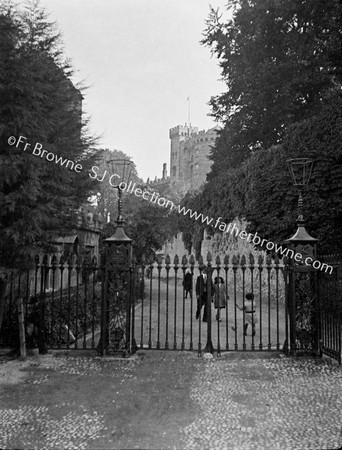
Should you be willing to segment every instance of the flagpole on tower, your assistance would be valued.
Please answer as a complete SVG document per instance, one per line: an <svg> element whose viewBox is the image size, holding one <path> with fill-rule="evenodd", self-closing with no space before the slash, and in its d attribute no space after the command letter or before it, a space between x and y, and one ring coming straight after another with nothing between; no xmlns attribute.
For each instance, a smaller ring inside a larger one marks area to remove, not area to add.
<svg viewBox="0 0 342 450"><path fill-rule="evenodd" d="M187 99L188 105L188 133L190 136L190 129L191 125L190 120L190 94Z"/></svg>
<svg viewBox="0 0 342 450"><path fill-rule="evenodd" d="M190 119L190 94L187 99L188 103L188 125L191 126Z"/></svg>

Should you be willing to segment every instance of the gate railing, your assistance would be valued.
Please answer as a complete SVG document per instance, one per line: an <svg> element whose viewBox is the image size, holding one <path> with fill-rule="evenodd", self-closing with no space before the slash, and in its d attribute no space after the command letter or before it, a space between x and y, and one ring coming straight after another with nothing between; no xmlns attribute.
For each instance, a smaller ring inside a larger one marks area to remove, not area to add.
<svg viewBox="0 0 342 450"><path fill-rule="evenodd" d="M17 312L16 304L19 297L23 299L26 334L26 340L29 346L39 346L42 352L48 348L95 348L101 313L101 298L102 292L101 273L102 269L96 265L96 259L82 263L73 255L67 260L55 257L42 257L36 256L34 263L11 273L4 300L5 306L3 321L1 329L0 344L4 346L16 347L18 343Z"/></svg>
<svg viewBox="0 0 342 450"><path fill-rule="evenodd" d="M133 338L139 348L156 349L170 349L206 351L255 350L280 350L286 339L287 332L285 312L285 301L284 268L278 259L274 260L260 255L257 259L251 253L247 258L243 255L216 257L214 265L210 252L205 261L201 256L198 262L191 256L182 258L181 263L177 255L172 262L168 255L142 267L142 271L145 282L145 294L135 308L134 327ZM218 309L220 293L215 281L216 277L222 277L224 296L227 300L224 308ZM207 272L206 300L202 302L198 278L203 272ZM187 289L186 272L191 274L190 289ZM246 296L247 292L253 294L252 303L248 303ZM207 315L207 321L203 323L203 315ZM198 316L199 306L201 310Z"/></svg>
<svg viewBox="0 0 342 450"><path fill-rule="evenodd" d="M325 256L320 256L320 260L334 267L333 273L328 274L321 271L318 276L319 294L320 337L320 348L322 353L335 359L341 364L342 362L342 255L329 255Z"/></svg>
<svg viewBox="0 0 342 450"><path fill-rule="evenodd" d="M42 352L49 348L64 349L98 349L101 354L108 354L109 349L132 351L137 348L202 351L269 350L280 351L287 338L285 303L284 268L280 261L261 256L227 255L213 261L209 252L205 260L201 256L196 263L194 257L183 257L181 261L176 256L172 262L169 256L149 264L131 267L123 274L117 269L110 270L95 260L82 262L72 255L67 261L55 258L37 258L33 265L11 274L5 299L5 310L0 337L0 345L19 347L18 321L16 303L18 298L23 298L27 343L31 346L38 346ZM203 272L207 272L206 289L196 297L196 286L198 278ZM226 300L224 308L218 308L223 291ZM218 288L215 278L222 278L224 287ZM190 289L185 281L187 271L191 277ZM253 295L250 303L245 297L248 293Z"/></svg>
<svg viewBox="0 0 342 450"><path fill-rule="evenodd" d="M96 259L82 261L72 254L67 260L55 257L41 257L37 256L31 264L9 274L5 296L3 297L4 309L0 334L0 346L4 347L19 348L19 341L17 303L18 298L23 299L26 342L29 347L38 347L42 353L48 348L59 349L94 349L103 350L103 346L99 348L101 329L104 325L108 328L107 337L112 350L126 350L131 341L130 320L125 319L131 315L126 306L131 304L131 297L135 292L132 285L127 296L118 285L115 290L112 284L105 293L105 283L109 286L105 268L102 264L98 265ZM109 321L103 322L105 304L110 306ZM124 328L124 337L120 334ZM138 290L135 296L140 297ZM140 283L136 283L137 289Z"/></svg>
<svg viewBox="0 0 342 450"><path fill-rule="evenodd" d="M109 271L95 260L82 262L72 255L67 260L48 257L37 257L32 264L9 275L4 302L4 310L0 335L0 346L19 347L17 299L23 299L27 344L32 347L37 346L44 352L46 348L67 349L97 349L104 354L111 350L133 351L137 348L219 352L237 350L267 351L280 350L290 341L288 311L286 311L284 266L279 260L261 256L226 255L213 261L209 252L205 260L201 256L197 262L193 256L173 259L167 256L145 265L129 267L126 271L115 270ZM318 339L321 353L333 357L341 363L342 345L341 339L342 321L342 257L319 257L334 267L333 274L318 273ZM198 292L198 279L204 272L208 272L204 292ZM219 308L222 294L226 300L223 308ZM214 281L221 278L223 282L220 289ZM246 294L253 294L251 302L247 300Z"/></svg>

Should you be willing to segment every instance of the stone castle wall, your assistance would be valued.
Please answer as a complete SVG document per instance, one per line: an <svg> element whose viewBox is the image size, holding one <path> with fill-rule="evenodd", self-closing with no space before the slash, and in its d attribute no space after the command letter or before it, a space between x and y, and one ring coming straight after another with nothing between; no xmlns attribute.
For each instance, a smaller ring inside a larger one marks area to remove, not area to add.
<svg viewBox="0 0 342 450"><path fill-rule="evenodd" d="M259 255L266 256L266 252L257 250L255 249L253 244L248 242L247 241L235 236L235 233L231 234L222 232L218 232L211 236L205 235L201 245L201 254L206 261L206 259L209 251L211 253L214 263L216 256L221 256L223 262L223 257L228 254L231 258L234 255L245 255L247 258L249 254L253 254L256 259L257 259ZM172 262L175 255L177 254L181 260L182 256L185 255L189 257L190 255L184 245L182 238L182 233L178 233L176 237L171 241L167 242L163 247L161 253L164 257L166 254L170 255ZM240 231L245 231L247 223L236 219L234 222L239 230ZM194 249L191 253L195 256Z"/></svg>

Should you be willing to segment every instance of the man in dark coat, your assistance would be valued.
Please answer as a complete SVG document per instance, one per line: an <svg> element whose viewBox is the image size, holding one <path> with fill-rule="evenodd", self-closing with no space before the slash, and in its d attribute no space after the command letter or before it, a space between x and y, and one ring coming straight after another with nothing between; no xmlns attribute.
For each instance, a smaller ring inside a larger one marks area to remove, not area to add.
<svg viewBox="0 0 342 450"><path fill-rule="evenodd" d="M203 321L207 323L207 317L208 313L207 308L207 271L205 268L197 278L196 283L196 292L197 304L196 319L199 319L202 307L204 306ZM211 286L211 298L214 294L214 286L212 280L210 280Z"/></svg>
<svg viewBox="0 0 342 450"><path fill-rule="evenodd" d="M190 270L191 269L186 269L185 275L184 276L183 285L185 294L185 298L187 298L189 292L191 298L192 296L192 292L193 276Z"/></svg>

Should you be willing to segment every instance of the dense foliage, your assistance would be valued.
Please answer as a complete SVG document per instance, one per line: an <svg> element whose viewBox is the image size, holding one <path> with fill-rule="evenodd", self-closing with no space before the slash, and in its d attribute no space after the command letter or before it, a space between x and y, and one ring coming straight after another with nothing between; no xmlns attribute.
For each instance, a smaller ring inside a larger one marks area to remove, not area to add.
<svg viewBox="0 0 342 450"><path fill-rule="evenodd" d="M174 214L170 214L169 210L163 208L157 205L152 204L135 197L134 202L136 206L134 209L130 208L126 214L125 200L135 196L133 194L125 194L123 215L125 220L124 229L127 235L133 240L135 257L140 261L143 256L146 260L155 259L157 251L161 249L164 243L176 234L178 225L177 218ZM104 249L104 240L114 234L116 229L116 224L114 220L105 225L101 239L101 249Z"/></svg>
<svg viewBox="0 0 342 450"><path fill-rule="evenodd" d="M3 1L0 5L0 233L2 237L0 245L0 266L11 266L17 256L48 244L52 237L71 230L76 225L76 213L79 206L87 202L88 197L96 190L96 184L89 176L89 171L96 159L96 152L92 149L93 139L87 132L87 122L83 120L81 110L82 93L69 81L73 71L68 61L64 59L60 36L55 30L55 25L49 21L44 11L36 1L30 2L24 10L12 6ZM39 155L33 155L32 151L36 143L42 144L42 148L53 154L80 164L82 168L78 172ZM8 140L12 136L18 141L20 135L26 138L17 146L8 144ZM24 147L26 142L30 144L25 151Z"/></svg>
<svg viewBox="0 0 342 450"><path fill-rule="evenodd" d="M234 17L225 22L221 20L218 11L211 10L204 36L203 43L211 48L213 54L218 57L222 75L227 87L226 92L211 99L212 111L213 116L225 125L218 140L213 156L212 178L219 172L238 165L255 151L261 148L267 148L280 142L288 126L313 115L320 109L323 93L342 81L341 36L342 3L335 0L229 0L228 5Z"/></svg>
<svg viewBox="0 0 342 450"><path fill-rule="evenodd" d="M136 255L139 261L144 256L147 261L150 258L155 258L157 251L161 249L164 243L168 240L174 237L177 231L177 224L175 216L167 209L151 203L144 202L144 206L139 209L136 214L127 224L127 233L134 241Z"/></svg>

